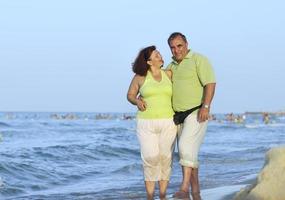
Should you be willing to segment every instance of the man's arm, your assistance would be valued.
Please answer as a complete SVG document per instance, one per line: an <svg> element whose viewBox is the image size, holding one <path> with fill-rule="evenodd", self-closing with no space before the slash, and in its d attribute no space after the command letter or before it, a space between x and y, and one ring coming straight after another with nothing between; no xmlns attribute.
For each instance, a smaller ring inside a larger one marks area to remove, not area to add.
<svg viewBox="0 0 285 200"><path fill-rule="evenodd" d="M207 120L208 120L210 111L210 105L214 96L216 83L209 83L204 86L203 99L203 104L199 111L198 116L198 120L199 122L203 122Z"/></svg>

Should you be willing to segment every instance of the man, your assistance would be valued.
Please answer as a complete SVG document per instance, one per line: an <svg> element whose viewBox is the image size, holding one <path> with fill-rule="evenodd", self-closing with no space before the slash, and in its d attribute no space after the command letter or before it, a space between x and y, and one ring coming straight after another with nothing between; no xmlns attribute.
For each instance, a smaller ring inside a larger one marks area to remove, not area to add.
<svg viewBox="0 0 285 200"><path fill-rule="evenodd" d="M198 178L198 152L206 132L210 109L210 105L214 95L216 82L214 73L212 67L208 61L207 58L188 49L188 43L186 38L182 33L176 32L171 34L168 39L168 43L173 56L173 60L166 69L172 70L173 92L173 107L176 112L185 111L198 106L202 105L199 109L193 112L184 120L183 124L179 125L178 141L178 145L180 160L179 162L182 167L183 179L179 191L174 194L174 198L190 198L189 192L189 188L191 184L191 191L193 199L197 200L201 199L200 194L200 190Z"/></svg>

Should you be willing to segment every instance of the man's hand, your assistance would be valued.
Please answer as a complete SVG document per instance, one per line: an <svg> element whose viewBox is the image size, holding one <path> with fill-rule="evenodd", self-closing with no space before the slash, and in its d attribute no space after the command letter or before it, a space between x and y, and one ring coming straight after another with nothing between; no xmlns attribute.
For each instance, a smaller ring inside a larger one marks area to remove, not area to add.
<svg viewBox="0 0 285 200"><path fill-rule="evenodd" d="M136 100L136 104L139 110L141 111L145 111L147 106L145 101L139 96L140 97Z"/></svg>
<svg viewBox="0 0 285 200"><path fill-rule="evenodd" d="M204 122L209 119L209 110L210 109L206 108L203 107L199 109L198 116L198 122Z"/></svg>
<svg viewBox="0 0 285 200"><path fill-rule="evenodd" d="M203 104L199 111L198 116L198 122L204 122L209 119L210 108L210 104L213 98L215 91L215 89L216 83L209 83L204 86L203 97Z"/></svg>

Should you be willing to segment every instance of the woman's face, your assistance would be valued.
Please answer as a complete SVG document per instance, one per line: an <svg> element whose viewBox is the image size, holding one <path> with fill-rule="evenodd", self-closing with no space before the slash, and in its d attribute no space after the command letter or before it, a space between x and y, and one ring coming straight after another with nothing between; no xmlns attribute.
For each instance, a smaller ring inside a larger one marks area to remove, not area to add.
<svg viewBox="0 0 285 200"><path fill-rule="evenodd" d="M154 50L151 55L149 59L149 64L152 66L159 67L159 68L163 66L164 62L160 53L158 50Z"/></svg>

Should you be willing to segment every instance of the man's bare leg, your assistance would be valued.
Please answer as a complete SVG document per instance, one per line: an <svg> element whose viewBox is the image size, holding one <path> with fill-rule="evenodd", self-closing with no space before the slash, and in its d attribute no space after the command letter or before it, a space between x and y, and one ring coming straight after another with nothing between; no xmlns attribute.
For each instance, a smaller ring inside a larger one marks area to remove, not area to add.
<svg viewBox="0 0 285 200"><path fill-rule="evenodd" d="M189 167L182 166L182 170L183 178L179 191L174 194L175 199L176 198L183 199L189 199L189 190L191 175L192 169L193 168Z"/></svg>
<svg viewBox="0 0 285 200"><path fill-rule="evenodd" d="M198 172L198 168L193 168L191 175L190 181L191 187L191 191L193 199L194 200L201 200L200 191L199 181Z"/></svg>
<svg viewBox="0 0 285 200"><path fill-rule="evenodd" d="M182 166L183 179L180 187L180 190L185 192L189 192L189 189L191 177L192 168L190 167Z"/></svg>
<svg viewBox="0 0 285 200"><path fill-rule="evenodd" d="M193 193L199 193L200 191L199 181L198 174L198 168L193 168L192 171L190 181L191 185L191 189Z"/></svg>

